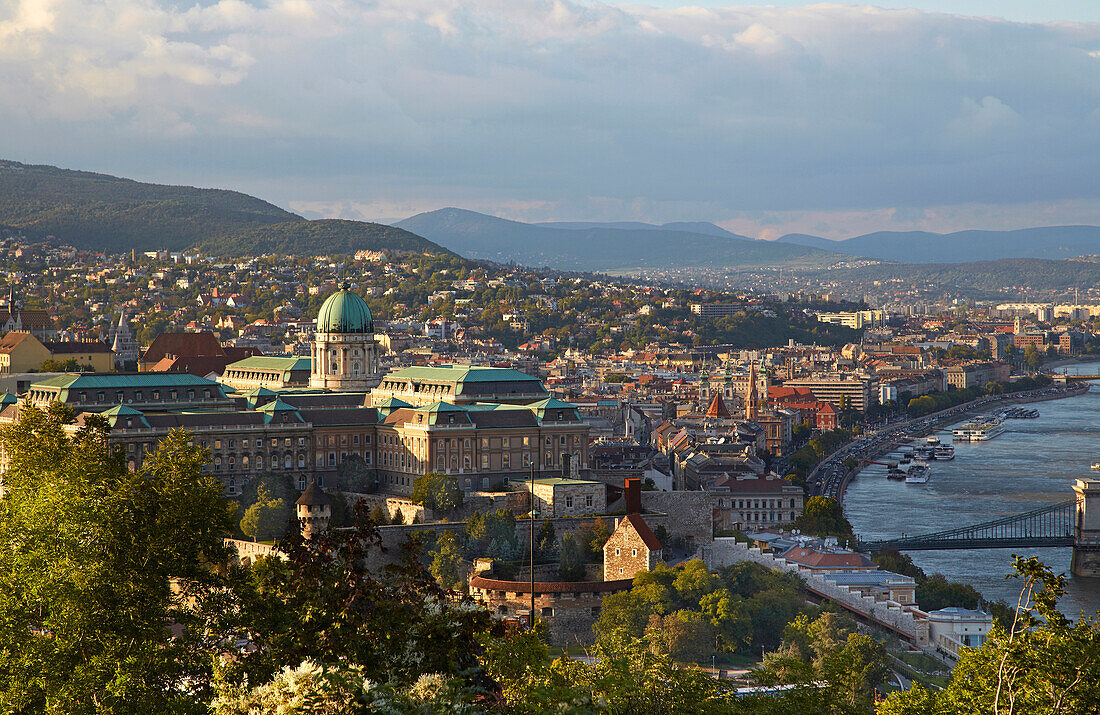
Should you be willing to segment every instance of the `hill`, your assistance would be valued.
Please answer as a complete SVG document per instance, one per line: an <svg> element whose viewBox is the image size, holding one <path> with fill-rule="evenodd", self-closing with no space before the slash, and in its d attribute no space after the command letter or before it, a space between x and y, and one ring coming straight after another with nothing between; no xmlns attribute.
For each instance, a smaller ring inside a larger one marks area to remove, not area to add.
<svg viewBox="0 0 1100 715"><path fill-rule="evenodd" d="M916 231L912 232L876 232L838 241L802 234L789 234L778 239L777 243L797 245L847 254L903 263L956 263L999 260L1009 258L1067 258L1100 253L1100 226L1049 226L1006 231L968 230L945 234Z"/></svg>
<svg viewBox="0 0 1100 715"><path fill-rule="evenodd" d="M678 231L746 240L755 240L749 237L730 232L712 223L699 221L695 222L674 222L662 224L653 224L641 222L537 222L530 225L575 230L597 228Z"/></svg>
<svg viewBox="0 0 1100 715"><path fill-rule="evenodd" d="M822 274L823 279L849 282L857 286L863 283L866 290L872 290L874 283L899 279L907 283L917 285L933 285L942 290L971 294L975 291L997 292L1007 286L1026 286L1030 289L1067 291L1079 287L1097 285L1100 281L1100 263L1083 260L1060 260L1025 258L1013 258L989 261L931 264L882 264L829 271L828 275Z"/></svg>
<svg viewBox="0 0 1100 715"><path fill-rule="evenodd" d="M0 160L0 229L39 239L50 236L81 249L117 253L137 250L201 248L210 253L236 253L295 252L305 254L350 253L360 249L448 253L445 249L403 230L379 224L353 221L311 221L262 200L236 191L145 183L103 174Z"/></svg>
<svg viewBox="0 0 1100 715"><path fill-rule="evenodd" d="M813 248L748 239L731 234L723 236L652 226L645 228L617 228L610 224L576 224L565 228L512 221L456 208L448 208L416 215L395 224L442 245L466 257L570 270L627 271L640 268L670 268L693 267L740 268L766 266L821 267L834 264L840 256Z"/></svg>
<svg viewBox="0 0 1100 715"><path fill-rule="evenodd" d="M377 223L334 219L308 220L263 225L219 238L198 242L193 246L202 252L217 255L290 254L307 255L321 253L350 254L360 250L423 253L452 253L438 245L404 229Z"/></svg>

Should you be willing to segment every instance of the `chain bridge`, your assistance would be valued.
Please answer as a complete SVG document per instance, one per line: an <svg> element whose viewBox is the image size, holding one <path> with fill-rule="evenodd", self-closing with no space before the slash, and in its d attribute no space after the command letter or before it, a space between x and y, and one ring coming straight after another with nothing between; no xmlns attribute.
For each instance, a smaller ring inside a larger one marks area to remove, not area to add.
<svg viewBox="0 0 1100 715"><path fill-rule="evenodd" d="M878 541L860 542L859 547L864 550L936 550L1075 546L1075 528L1077 517L1077 503L1075 499L1046 506L1024 513L1000 518L969 526L920 535Z"/></svg>

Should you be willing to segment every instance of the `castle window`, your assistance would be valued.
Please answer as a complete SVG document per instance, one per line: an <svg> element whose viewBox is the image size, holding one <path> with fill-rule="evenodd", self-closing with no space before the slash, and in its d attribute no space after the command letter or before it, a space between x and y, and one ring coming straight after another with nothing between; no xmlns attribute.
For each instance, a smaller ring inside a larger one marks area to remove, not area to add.
<svg viewBox="0 0 1100 715"><path fill-rule="evenodd" d="M567 496L566 499L566 507L568 508L572 508L573 506L573 497L571 496Z"/></svg>
<svg viewBox="0 0 1100 715"><path fill-rule="evenodd" d="M300 453L298 456L298 468L305 468L306 458L304 453Z"/></svg>
<svg viewBox="0 0 1100 715"><path fill-rule="evenodd" d="M638 555L637 550L635 547L633 550L632 548L632 557L636 557Z"/></svg>

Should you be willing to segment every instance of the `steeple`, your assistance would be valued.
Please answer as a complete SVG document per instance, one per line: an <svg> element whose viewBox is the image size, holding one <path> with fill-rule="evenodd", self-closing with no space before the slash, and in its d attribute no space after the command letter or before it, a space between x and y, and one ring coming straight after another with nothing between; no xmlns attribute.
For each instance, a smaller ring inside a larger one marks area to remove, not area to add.
<svg viewBox="0 0 1100 715"><path fill-rule="evenodd" d="M757 390L756 369L755 362L750 362L749 384L746 392L745 405L745 418L748 420L756 420L759 416L760 408Z"/></svg>

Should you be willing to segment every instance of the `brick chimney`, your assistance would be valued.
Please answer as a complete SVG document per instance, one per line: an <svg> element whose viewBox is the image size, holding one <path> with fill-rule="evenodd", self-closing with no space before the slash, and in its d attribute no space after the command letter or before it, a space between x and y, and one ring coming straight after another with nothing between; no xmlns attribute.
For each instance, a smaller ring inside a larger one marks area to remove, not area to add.
<svg viewBox="0 0 1100 715"><path fill-rule="evenodd" d="M624 497L626 514L641 514L641 480L638 478L626 478L624 481Z"/></svg>

